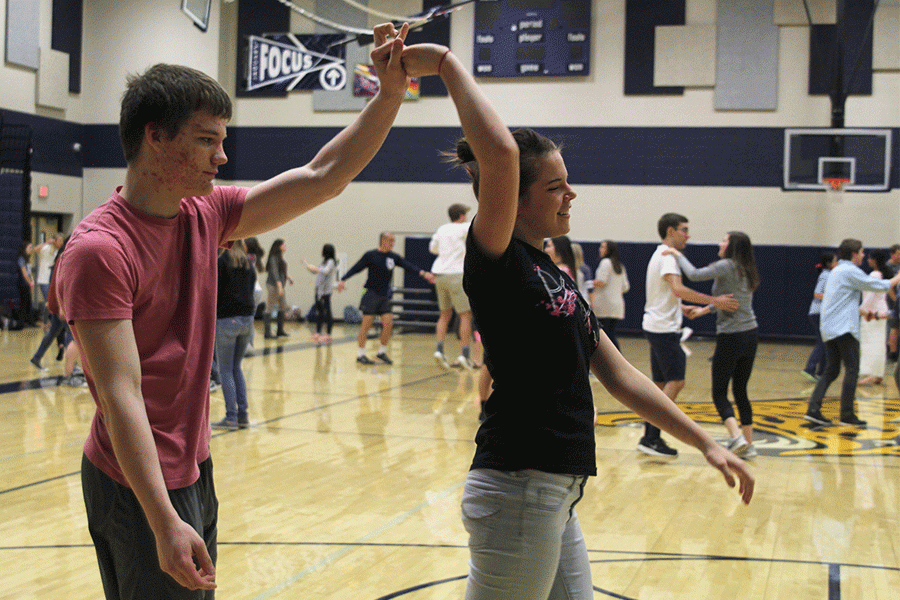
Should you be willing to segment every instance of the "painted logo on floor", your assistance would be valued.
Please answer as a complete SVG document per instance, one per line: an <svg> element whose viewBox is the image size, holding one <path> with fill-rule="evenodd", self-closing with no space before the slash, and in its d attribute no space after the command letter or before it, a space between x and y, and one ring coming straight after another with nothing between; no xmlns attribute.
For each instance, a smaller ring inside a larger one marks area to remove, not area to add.
<svg viewBox="0 0 900 600"><path fill-rule="evenodd" d="M857 400L858 416L869 423L865 428L838 425L838 401L827 399L822 413L836 424L829 426L816 425L804 419L807 406L807 398L776 400L757 400L752 403L754 415L754 447L761 456L837 456L900 455L900 399ZM678 406L697 423L721 425L721 420L712 403L685 403ZM598 414L598 425L619 426L640 423L641 419L630 411Z"/></svg>

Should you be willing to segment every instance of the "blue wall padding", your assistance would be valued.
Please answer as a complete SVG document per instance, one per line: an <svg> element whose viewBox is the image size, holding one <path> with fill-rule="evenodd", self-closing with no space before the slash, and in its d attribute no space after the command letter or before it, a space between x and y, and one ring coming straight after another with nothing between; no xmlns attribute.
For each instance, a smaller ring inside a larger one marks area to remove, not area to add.
<svg viewBox="0 0 900 600"><path fill-rule="evenodd" d="M18 173L0 173L0 314L7 315L7 310L11 304L18 304L18 253L22 240L23 204L23 176Z"/></svg>
<svg viewBox="0 0 900 600"><path fill-rule="evenodd" d="M624 94L629 95L682 95L684 88L675 86L659 87L654 86L655 41L655 27L662 25L685 25L685 0L626 0L625 29L625 49Z"/></svg>
<svg viewBox="0 0 900 600"><path fill-rule="evenodd" d="M873 46L872 31L867 29L874 7L873 0L847 0L845 4L846 34L846 43L844 55L844 87L851 85L847 95L872 95L872 74ZM813 24L810 30L809 95L825 95L831 93L835 79L835 37L836 25L821 25Z"/></svg>

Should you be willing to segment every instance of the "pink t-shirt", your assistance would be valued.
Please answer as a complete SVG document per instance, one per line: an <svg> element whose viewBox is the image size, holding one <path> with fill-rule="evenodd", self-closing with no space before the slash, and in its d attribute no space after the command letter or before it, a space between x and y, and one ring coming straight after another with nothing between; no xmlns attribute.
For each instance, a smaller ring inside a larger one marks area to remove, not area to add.
<svg viewBox="0 0 900 600"><path fill-rule="evenodd" d="M140 359L143 397L168 490L186 487L199 479L198 464L209 458L209 377L214 346L216 310L217 252L239 223L247 188L216 186L210 196L183 198L178 216L170 219L151 216L131 206L116 192L77 226L56 266L49 299L50 310L64 316L69 323L82 320L131 319ZM99 404L84 449L87 458L107 475L124 485L128 484L117 462ZM96 403L97 393L90 372L85 374Z"/></svg>

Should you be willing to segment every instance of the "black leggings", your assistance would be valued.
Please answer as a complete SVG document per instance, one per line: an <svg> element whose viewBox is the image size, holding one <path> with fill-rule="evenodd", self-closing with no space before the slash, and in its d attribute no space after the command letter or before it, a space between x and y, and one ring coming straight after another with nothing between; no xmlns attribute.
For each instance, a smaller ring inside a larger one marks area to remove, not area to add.
<svg viewBox="0 0 900 600"><path fill-rule="evenodd" d="M331 305L331 294L327 294L317 298L315 303L317 312L316 321L316 332L321 334L322 324L325 323L327 327L327 333L329 336L332 332L333 324L333 317Z"/></svg>
<svg viewBox="0 0 900 600"><path fill-rule="evenodd" d="M723 422L735 415L727 394L729 381L731 381L734 400L739 412L741 425L752 425L753 421L752 409L747 392L747 385L752 371L758 344L758 329L743 332L717 334L715 351L712 360L712 393L714 404Z"/></svg>

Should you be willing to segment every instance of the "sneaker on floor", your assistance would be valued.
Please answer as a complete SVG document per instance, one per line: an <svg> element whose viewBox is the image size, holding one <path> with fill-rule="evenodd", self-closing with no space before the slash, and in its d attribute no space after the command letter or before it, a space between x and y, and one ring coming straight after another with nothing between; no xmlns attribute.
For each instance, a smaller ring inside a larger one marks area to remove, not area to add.
<svg viewBox="0 0 900 600"><path fill-rule="evenodd" d="M758 455L757 451L752 441L747 447L741 456L741 458L746 459L753 458Z"/></svg>
<svg viewBox="0 0 900 600"><path fill-rule="evenodd" d="M840 417L840 425L847 426L851 426L864 427L867 425L867 421L861 420L855 415L849 415L846 417Z"/></svg>
<svg viewBox="0 0 900 600"><path fill-rule="evenodd" d="M72 374L63 377L61 383L69 387L87 387L86 379L83 374L72 373Z"/></svg>
<svg viewBox="0 0 900 600"><path fill-rule="evenodd" d="M383 352L379 352L376 356L377 359L388 365L392 365L393 361Z"/></svg>
<svg viewBox="0 0 900 600"><path fill-rule="evenodd" d="M742 433L726 442L726 448L735 454L740 455L746 452L749 445Z"/></svg>
<svg viewBox="0 0 900 600"><path fill-rule="evenodd" d="M678 451L675 449L667 445L661 437L653 440L641 439L636 449L650 456L669 457L674 457L678 455Z"/></svg>
<svg viewBox="0 0 900 600"><path fill-rule="evenodd" d="M804 416L805 419L813 423L820 425L831 425L834 423L832 421L826 418L819 412L807 412Z"/></svg>
<svg viewBox="0 0 900 600"><path fill-rule="evenodd" d="M239 425L236 419L235 420L231 420L226 417L221 420L217 422L211 423L211 429L219 429L233 431L238 429Z"/></svg>
<svg viewBox="0 0 900 600"><path fill-rule="evenodd" d="M435 362L442 368L446 370L450 370L450 366L444 354L439 351L435 351L433 355Z"/></svg>
<svg viewBox="0 0 900 600"><path fill-rule="evenodd" d="M464 356L461 355L456 358L455 364L457 364L467 371L472 371L473 367L470 360Z"/></svg>
<svg viewBox="0 0 900 600"><path fill-rule="evenodd" d="M817 382L819 378L819 377L812 373L804 369L800 371L803 375L805 377L809 380L813 382Z"/></svg>
<svg viewBox="0 0 900 600"><path fill-rule="evenodd" d="M221 388L221 384L213 380L210 380L210 392L214 392L220 389Z"/></svg>
<svg viewBox="0 0 900 600"><path fill-rule="evenodd" d="M371 365L375 364L374 362L365 355L362 355L357 357L356 362L360 364L367 365Z"/></svg>
<svg viewBox="0 0 900 600"><path fill-rule="evenodd" d="M38 362L35 358L31 358L29 362L33 366L39 370L39 371L44 372L48 371L48 368L41 365L39 361Z"/></svg>
<svg viewBox="0 0 900 600"><path fill-rule="evenodd" d="M238 416L237 422L238 428L243 429L249 428L250 424L249 420L247 416Z"/></svg>

